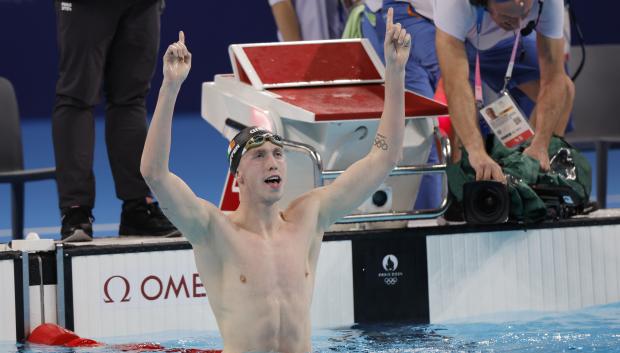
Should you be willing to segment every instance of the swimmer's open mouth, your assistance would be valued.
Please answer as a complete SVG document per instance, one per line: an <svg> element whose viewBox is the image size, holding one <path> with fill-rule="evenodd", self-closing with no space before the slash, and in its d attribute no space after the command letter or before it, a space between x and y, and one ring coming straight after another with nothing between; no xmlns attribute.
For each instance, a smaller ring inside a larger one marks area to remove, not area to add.
<svg viewBox="0 0 620 353"><path fill-rule="evenodd" d="M266 183L271 184L279 184L281 182L281 178L278 176L271 176L265 179L265 181Z"/></svg>

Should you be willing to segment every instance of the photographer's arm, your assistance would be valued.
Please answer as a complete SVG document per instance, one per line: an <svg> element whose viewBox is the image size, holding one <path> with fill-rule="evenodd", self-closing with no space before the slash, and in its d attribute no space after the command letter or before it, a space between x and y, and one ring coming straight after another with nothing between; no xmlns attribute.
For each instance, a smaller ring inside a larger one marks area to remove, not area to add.
<svg viewBox="0 0 620 353"><path fill-rule="evenodd" d="M537 32L537 51L540 70L540 79L539 89L533 122L535 130L535 135L530 146L524 150L524 153L539 161L541 168L546 171L550 168L548 152L549 143L553 134L563 135L573 104L575 87L573 83L564 70L564 39L552 39Z"/></svg>
<svg viewBox="0 0 620 353"><path fill-rule="evenodd" d="M469 65L463 41L456 38L436 27L436 50L445 87L451 121L458 136L468 153L470 163L476 172L476 180L492 180L503 181L505 178L500 167L486 152L483 139L479 129L475 101L469 81Z"/></svg>

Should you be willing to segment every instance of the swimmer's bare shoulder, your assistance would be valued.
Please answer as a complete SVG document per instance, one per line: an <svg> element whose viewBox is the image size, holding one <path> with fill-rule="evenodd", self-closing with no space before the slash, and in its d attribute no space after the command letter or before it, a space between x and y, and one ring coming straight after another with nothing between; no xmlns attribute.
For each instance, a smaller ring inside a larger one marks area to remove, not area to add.
<svg viewBox="0 0 620 353"><path fill-rule="evenodd" d="M301 225L314 226L318 232L322 228L319 220L320 204L320 200L317 196L315 190L318 189L314 189L303 194L292 201L283 213L283 216L286 221Z"/></svg>
<svg viewBox="0 0 620 353"><path fill-rule="evenodd" d="M194 245L207 243L209 239L221 229L221 225L226 222L224 213L215 205L203 199L196 196L182 180L172 173L170 173L168 182L155 183L151 181L149 184L157 196L164 213L176 227L180 230L184 237Z"/></svg>
<svg viewBox="0 0 620 353"><path fill-rule="evenodd" d="M325 195L334 191L332 187L326 186L313 189L303 194L291 202L284 213L286 220L297 223L306 227L306 229L311 230L317 235L322 236L325 231L333 224L337 216L327 204Z"/></svg>

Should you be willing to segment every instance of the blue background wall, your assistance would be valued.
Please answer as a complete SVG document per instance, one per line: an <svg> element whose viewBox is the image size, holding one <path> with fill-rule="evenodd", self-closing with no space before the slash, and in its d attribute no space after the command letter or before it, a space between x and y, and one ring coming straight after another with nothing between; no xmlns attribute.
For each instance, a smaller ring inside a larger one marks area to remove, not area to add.
<svg viewBox="0 0 620 353"><path fill-rule="evenodd" d="M160 52L163 54L167 46L178 38L178 30L183 29L187 37L187 42L193 54L193 67L177 106L180 111L198 112L200 108L200 82L212 80L214 74L231 71L227 50L228 45L234 43L277 41L275 26L267 0L222 1L204 0L168 0L162 19ZM0 0L0 74L11 80L15 86L20 102L21 113L25 117L48 117L53 105L57 63L55 13L53 0ZM161 80L161 66L158 66L153 82L153 87L158 87ZM151 94L149 101L149 111L153 111L155 94Z"/></svg>
<svg viewBox="0 0 620 353"><path fill-rule="evenodd" d="M214 74L231 71L226 47L232 43L276 41L275 26L267 0L220 1L208 0L168 0L162 20L162 40L161 51L176 38L178 29L184 29L188 37L188 43L194 55L194 66L186 84L186 89L176 106L179 111L198 112L200 104L200 83L212 79ZM22 115L26 117L48 117L52 108L57 60L54 5L52 0L0 0L0 75L7 77L15 84L20 102ZM571 0L588 44L620 43L620 32L617 18L620 11L620 0ZM158 87L161 78L159 66L152 87ZM151 94L149 108L153 107L155 94Z"/></svg>

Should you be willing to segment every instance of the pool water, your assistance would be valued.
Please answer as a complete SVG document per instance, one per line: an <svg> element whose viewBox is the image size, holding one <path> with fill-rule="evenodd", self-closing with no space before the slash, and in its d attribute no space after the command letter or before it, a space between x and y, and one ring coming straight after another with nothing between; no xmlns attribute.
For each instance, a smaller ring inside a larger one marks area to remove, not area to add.
<svg viewBox="0 0 620 353"><path fill-rule="evenodd" d="M314 330L313 335L313 352L320 352L474 352L593 352L620 352L620 302L573 312L543 315L534 313L523 313L519 320L500 323L476 322L429 325L394 324L358 325L350 328L334 330ZM221 348L223 343L216 332L167 332L162 334L139 337L120 337L104 341L113 344L143 342L157 342L166 347L173 348ZM86 352L111 353L116 351L110 348L75 348L49 347L37 345L17 345L8 343L0 344L0 352L48 353L57 352Z"/></svg>

